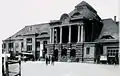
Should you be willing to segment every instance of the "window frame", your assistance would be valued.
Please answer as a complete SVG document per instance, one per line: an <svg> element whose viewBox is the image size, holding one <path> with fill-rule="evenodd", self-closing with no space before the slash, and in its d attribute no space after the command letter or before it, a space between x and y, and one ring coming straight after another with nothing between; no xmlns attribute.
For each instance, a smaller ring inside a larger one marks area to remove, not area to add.
<svg viewBox="0 0 120 76"><path fill-rule="evenodd" d="M27 38L26 41L28 43L32 43L32 38Z"/></svg>
<svg viewBox="0 0 120 76"><path fill-rule="evenodd" d="M86 54L89 55L90 53L90 47L87 47L86 50Z"/></svg>
<svg viewBox="0 0 120 76"><path fill-rule="evenodd" d="M27 51L32 51L32 45L27 45Z"/></svg>

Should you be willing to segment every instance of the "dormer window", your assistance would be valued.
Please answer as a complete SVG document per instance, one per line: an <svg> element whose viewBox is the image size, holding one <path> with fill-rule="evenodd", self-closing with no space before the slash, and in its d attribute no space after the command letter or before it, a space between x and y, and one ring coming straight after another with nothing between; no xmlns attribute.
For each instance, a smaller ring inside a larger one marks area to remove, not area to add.
<svg viewBox="0 0 120 76"><path fill-rule="evenodd" d="M105 35L100 38L102 39L113 39L115 38L110 35Z"/></svg>
<svg viewBox="0 0 120 76"><path fill-rule="evenodd" d="M47 32L43 32L39 35L44 35L49 34Z"/></svg>
<svg viewBox="0 0 120 76"><path fill-rule="evenodd" d="M77 12L73 14L72 17L73 18L77 17L81 15L79 12Z"/></svg>

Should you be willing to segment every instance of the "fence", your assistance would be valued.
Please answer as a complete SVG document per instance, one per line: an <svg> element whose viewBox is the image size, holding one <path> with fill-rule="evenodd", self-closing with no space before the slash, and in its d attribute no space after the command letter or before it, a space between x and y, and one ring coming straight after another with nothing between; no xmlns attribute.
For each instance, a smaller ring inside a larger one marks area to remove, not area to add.
<svg viewBox="0 0 120 76"><path fill-rule="evenodd" d="M3 69L2 73L3 71L3 76L9 76L10 73L12 73L12 76L21 76L21 59L19 55L18 60L9 60L7 56L6 57L5 55L4 60L5 65L4 64L2 69ZM9 71L9 65L11 65L12 64L18 64L19 66L18 70L19 68L19 72ZM5 70L4 67L5 66Z"/></svg>

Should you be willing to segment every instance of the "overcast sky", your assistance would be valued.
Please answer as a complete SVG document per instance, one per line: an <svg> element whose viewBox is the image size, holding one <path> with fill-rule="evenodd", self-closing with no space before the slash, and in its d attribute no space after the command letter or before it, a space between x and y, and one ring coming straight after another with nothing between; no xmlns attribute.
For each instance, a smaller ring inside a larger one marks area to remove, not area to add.
<svg viewBox="0 0 120 76"><path fill-rule="evenodd" d="M0 40L0 45L2 41L3 40L7 38L15 33L27 25L31 25L36 24L48 22L51 20L55 20L60 18L60 16L64 13L68 13L72 11L76 5L82 1L83 0L2 0L0 3L0 35L1 35ZM112 18L116 15L118 21L118 0L84 0L88 3L96 10L101 18Z"/></svg>

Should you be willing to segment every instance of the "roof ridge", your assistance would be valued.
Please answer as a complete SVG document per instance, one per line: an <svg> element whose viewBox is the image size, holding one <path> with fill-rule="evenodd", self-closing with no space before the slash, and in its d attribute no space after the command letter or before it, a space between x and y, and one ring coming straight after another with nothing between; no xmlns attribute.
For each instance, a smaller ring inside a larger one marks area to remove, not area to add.
<svg viewBox="0 0 120 76"><path fill-rule="evenodd" d="M36 24L28 25L25 27L35 26L42 25L49 24L49 22L45 23L42 23L38 24L40 23Z"/></svg>
<svg viewBox="0 0 120 76"><path fill-rule="evenodd" d="M90 9L97 13L97 11L89 4L85 1L83 1L81 2L74 7L86 5L87 6L90 8L92 8Z"/></svg>

